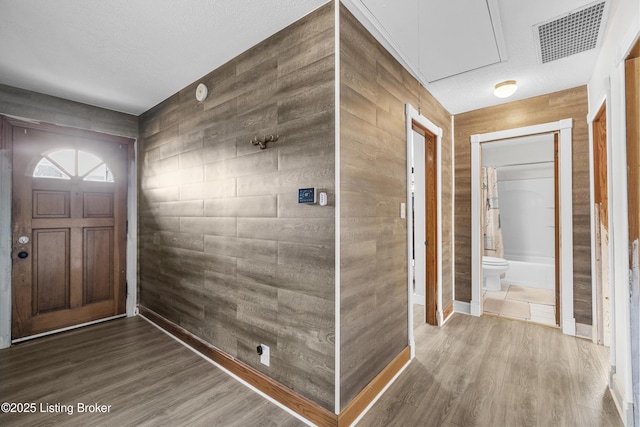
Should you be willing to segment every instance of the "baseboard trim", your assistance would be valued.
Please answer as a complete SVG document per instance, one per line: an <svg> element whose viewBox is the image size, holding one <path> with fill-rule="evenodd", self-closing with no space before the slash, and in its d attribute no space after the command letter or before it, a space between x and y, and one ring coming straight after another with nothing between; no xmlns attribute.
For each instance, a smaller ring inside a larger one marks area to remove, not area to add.
<svg viewBox="0 0 640 427"><path fill-rule="evenodd" d="M576 336L576 323L575 318L569 318L571 319L563 320L562 323L562 332L567 335L574 336Z"/></svg>
<svg viewBox="0 0 640 427"><path fill-rule="evenodd" d="M625 426L633 426L633 406L631 402L628 402L618 380L618 376L613 367L612 366L610 374L609 388L615 404L620 416Z"/></svg>
<svg viewBox="0 0 640 427"><path fill-rule="evenodd" d="M481 316L483 314L481 310L480 302L472 300L470 303L470 314L477 317Z"/></svg>
<svg viewBox="0 0 640 427"><path fill-rule="evenodd" d="M330 426L334 427L338 425L338 419L337 415L306 398L296 393L291 389L279 383L271 378L229 355L194 335L185 329L147 308L139 305L139 313L148 320L197 351L201 353L249 384L301 416L319 426Z"/></svg>
<svg viewBox="0 0 640 427"><path fill-rule="evenodd" d="M575 326L575 336L579 338L582 338L587 339L593 341L593 329L592 325L589 325L580 323L576 323Z"/></svg>
<svg viewBox="0 0 640 427"><path fill-rule="evenodd" d="M410 360L410 355L411 351L408 345L345 407L340 413L338 417L338 427L350 426L367 408L380 394L390 382L404 367Z"/></svg>
<svg viewBox="0 0 640 427"><path fill-rule="evenodd" d="M444 309L443 315L444 321L443 323L446 322L453 312L453 301L450 301Z"/></svg>
<svg viewBox="0 0 640 427"><path fill-rule="evenodd" d="M461 301L454 300L453 305L454 312L456 312L470 315L471 314L470 303Z"/></svg>

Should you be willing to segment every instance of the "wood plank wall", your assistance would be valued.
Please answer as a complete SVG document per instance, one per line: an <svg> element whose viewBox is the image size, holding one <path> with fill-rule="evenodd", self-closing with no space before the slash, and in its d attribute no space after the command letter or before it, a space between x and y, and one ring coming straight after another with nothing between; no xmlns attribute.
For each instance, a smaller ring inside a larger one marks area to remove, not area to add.
<svg viewBox="0 0 640 427"><path fill-rule="evenodd" d="M455 243L456 265L455 290L456 300L469 302L471 298L471 190L470 163L470 135L485 133L573 118L573 200L574 312L576 322L590 325L592 322L590 230L589 155L588 129L586 119L588 109L587 86L581 86L576 88L459 114L455 116Z"/></svg>
<svg viewBox="0 0 640 427"><path fill-rule="evenodd" d="M59 125L105 133L113 135L137 138L138 134L138 116L122 113L77 102L0 84L0 114L9 115Z"/></svg>
<svg viewBox="0 0 640 427"><path fill-rule="evenodd" d="M333 4L327 4L185 88L141 116L142 157L139 163L140 186L139 207L140 221L139 252L140 296L141 304L329 410L334 411L335 245L335 140L334 21ZM329 191L329 207L297 205L297 188L316 187ZM250 144L251 138L278 133L281 139L262 150ZM271 367L261 365L255 348L262 343L271 347ZM202 104L195 100L195 86L202 81L208 86L209 96Z"/></svg>
<svg viewBox="0 0 640 427"><path fill-rule="evenodd" d="M407 221L400 218L400 203L406 201L406 156L405 103L421 108L422 114L443 129L443 258L444 262L443 283L444 306L452 301L451 236L452 167L451 150L451 116L373 37L342 5L340 27L340 92L341 256L341 373L341 410L407 345Z"/></svg>

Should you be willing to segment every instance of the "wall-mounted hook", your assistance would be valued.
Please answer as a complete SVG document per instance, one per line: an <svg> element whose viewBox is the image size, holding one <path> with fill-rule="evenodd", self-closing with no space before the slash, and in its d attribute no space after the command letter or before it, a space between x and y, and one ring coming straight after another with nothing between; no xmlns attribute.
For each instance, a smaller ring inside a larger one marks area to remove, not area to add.
<svg viewBox="0 0 640 427"><path fill-rule="evenodd" d="M256 136L250 141L252 145L256 146L257 144L262 149L268 148L267 147L267 143L276 141L279 139L279 135L269 135L261 139Z"/></svg>

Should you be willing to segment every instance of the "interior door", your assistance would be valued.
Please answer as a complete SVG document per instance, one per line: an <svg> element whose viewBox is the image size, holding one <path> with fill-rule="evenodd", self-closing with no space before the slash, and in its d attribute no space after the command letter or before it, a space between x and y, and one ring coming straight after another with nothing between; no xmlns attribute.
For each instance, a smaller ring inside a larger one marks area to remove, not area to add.
<svg viewBox="0 0 640 427"><path fill-rule="evenodd" d="M560 266L561 254L560 245L561 237L560 233L561 229L560 216L560 179L559 144L559 134L554 132L554 263L555 293L555 321L556 325L560 326L561 312L560 313L561 305L561 293Z"/></svg>
<svg viewBox="0 0 640 427"><path fill-rule="evenodd" d="M438 279L438 205L437 182L438 177L437 164L437 139L435 135L414 121L411 129L422 137L423 147L414 147L415 156L424 154L424 163L416 158L416 162L415 169L415 178L416 204L423 203L421 207L416 207L416 218L413 222L424 220L424 251L416 247L415 254L416 258L416 289L424 292L425 300L425 322L431 325L437 325ZM414 226L414 233L418 233L418 227ZM424 285L417 283L420 280L424 280ZM416 246L422 244L421 240L416 242ZM424 192L424 200L420 194Z"/></svg>
<svg viewBox="0 0 640 427"><path fill-rule="evenodd" d="M129 144L97 139L91 134L72 134L46 129L12 126L13 199L12 214L12 340L109 317L125 313L126 285L125 266L127 179Z"/></svg>
<svg viewBox="0 0 640 427"><path fill-rule="evenodd" d="M608 200L607 142L606 104L604 103L592 122L594 173L594 198L595 246L595 262L596 294L595 298L597 322L597 342L606 346L610 346L610 316L609 309L610 303L609 299L610 287L609 272L610 268L609 259Z"/></svg>
<svg viewBox="0 0 640 427"><path fill-rule="evenodd" d="M426 179L425 190L426 188L426 216L425 220L426 238L426 299L425 310L427 323L433 325L437 325L437 320L436 311L438 310L437 303L437 250L438 246L437 233L438 224L437 217L437 169L437 145L436 136L425 130L425 149Z"/></svg>

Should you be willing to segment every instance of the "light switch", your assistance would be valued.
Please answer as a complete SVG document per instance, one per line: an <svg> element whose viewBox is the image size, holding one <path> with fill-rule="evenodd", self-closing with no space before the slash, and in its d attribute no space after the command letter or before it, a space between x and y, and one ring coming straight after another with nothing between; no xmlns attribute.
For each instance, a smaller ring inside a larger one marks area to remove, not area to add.
<svg viewBox="0 0 640 427"><path fill-rule="evenodd" d="M400 217L403 219L407 218L406 217L406 203L402 202L400 205Z"/></svg>

